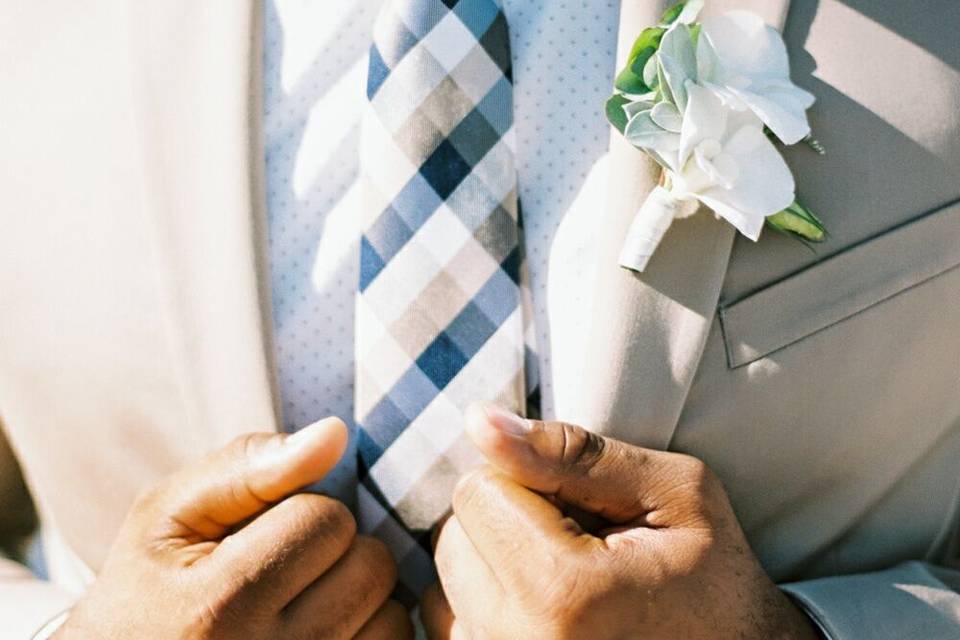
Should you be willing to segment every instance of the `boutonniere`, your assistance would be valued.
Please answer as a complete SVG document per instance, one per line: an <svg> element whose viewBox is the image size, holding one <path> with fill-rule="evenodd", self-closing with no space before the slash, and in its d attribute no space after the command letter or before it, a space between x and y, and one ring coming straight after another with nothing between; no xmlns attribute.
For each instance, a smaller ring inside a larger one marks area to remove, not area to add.
<svg viewBox="0 0 960 640"><path fill-rule="evenodd" d="M620 257L622 267L642 272L673 220L691 215L703 204L755 242L765 225L808 242L821 242L827 232L818 218L796 198L794 177L776 146L805 142L821 154L823 148L811 137L806 112L815 98L790 81L787 49L781 35L753 12L735 11L695 22L704 0L687 0L666 10L659 25L645 29L637 38L623 70L616 76L614 93L605 106L608 119L630 143L647 153L663 169L659 182L636 215Z"/></svg>

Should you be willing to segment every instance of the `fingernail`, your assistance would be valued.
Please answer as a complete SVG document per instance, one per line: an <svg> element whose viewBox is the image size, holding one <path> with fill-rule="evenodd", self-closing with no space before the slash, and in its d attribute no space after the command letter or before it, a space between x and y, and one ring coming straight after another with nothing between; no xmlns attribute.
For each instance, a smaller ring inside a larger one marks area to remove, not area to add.
<svg viewBox="0 0 960 640"><path fill-rule="evenodd" d="M529 421L495 404L484 402L479 404L486 416L488 423L501 431L510 435L519 436L525 436L530 430L530 426Z"/></svg>

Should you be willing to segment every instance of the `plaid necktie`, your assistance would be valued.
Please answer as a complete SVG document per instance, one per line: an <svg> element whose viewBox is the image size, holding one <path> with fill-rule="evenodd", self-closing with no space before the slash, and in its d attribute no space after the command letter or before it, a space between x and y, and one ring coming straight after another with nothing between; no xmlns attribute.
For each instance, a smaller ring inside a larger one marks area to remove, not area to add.
<svg viewBox="0 0 960 640"><path fill-rule="evenodd" d="M364 119L361 149L361 181L364 194L359 293L357 301L356 408L361 484L358 509L361 527L386 541L398 559L402 584L418 595L433 577L428 541L430 528L445 514L456 479L479 458L462 433L462 412L472 400L491 400L523 413L528 389L536 389L532 349L525 346L532 335L520 236L513 136L511 57L506 19L495 0L387 0L376 22L368 76L369 108Z"/></svg>

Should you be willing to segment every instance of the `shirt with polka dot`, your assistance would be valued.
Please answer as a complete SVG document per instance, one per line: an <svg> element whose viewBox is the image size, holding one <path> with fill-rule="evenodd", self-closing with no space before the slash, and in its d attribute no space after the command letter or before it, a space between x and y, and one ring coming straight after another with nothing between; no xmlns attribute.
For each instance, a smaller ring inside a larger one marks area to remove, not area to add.
<svg viewBox="0 0 960 640"><path fill-rule="evenodd" d="M276 357L285 429L292 430L329 415L339 415L353 427L354 305L357 277L360 197L358 179L359 120L365 98L366 66L373 25L383 0L269 0L265 4L264 65L264 118L270 265ZM502 0L510 28L514 61L517 167L524 217L542 380L543 412L551 416L554 407L547 300L548 260L557 228L597 160L605 153L610 133L601 109L609 93L614 68L619 3L612 0ZM350 450L337 470L321 484L323 489L351 503L356 481L355 455Z"/></svg>

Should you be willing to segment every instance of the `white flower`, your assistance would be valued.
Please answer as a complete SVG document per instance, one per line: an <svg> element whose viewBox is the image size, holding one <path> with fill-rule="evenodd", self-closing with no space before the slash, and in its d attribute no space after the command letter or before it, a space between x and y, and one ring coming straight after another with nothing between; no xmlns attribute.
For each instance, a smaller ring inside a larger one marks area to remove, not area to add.
<svg viewBox="0 0 960 640"><path fill-rule="evenodd" d="M737 110L751 110L786 144L794 144L809 134L810 128L805 111L815 102L812 95L793 84L789 77L788 54L781 35L755 14L747 11L732 11L720 16L705 18L695 48L690 29L686 24L675 23L663 36L657 58L673 102L682 113L686 107L686 86L689 79L713 91L727 107Z"/></svg>
<svg viewBox="0 0 960 640"><path fill-rule="evenodd" d="M786 144L794 144L810 133L806 112L815 98L790 82L787 49L779 33L765 24L758 15L738 10L691 25L702 2L691 1L678 16L674 7L665 22L675 19L661 36L657 52L644 62L642 85L650 90L642 94L619 94L626 121L619 125L628 141L647 152L664 170L666 180L652 191L632 221L620 258L621 266L642 272L674 219L690 216L702 204L737 228L744 235L756 242L768 217L782 212L795 204L795 184L791 171L765 131L765 126Z"/></svg>
<svg viewBox="0 0 960 640"><path fill-rule="evenodd" d="M789 64L787 51L781 35L754 13L743 11L734 11L704 20L697 50L698 80L734 107L744 105L755 113L786 144L794 144L810 133L810 128L805 112L814 102L814 96L793 84L789 77Z"/></svg>
<svg viewBox="0 0 960 640"><path fill-rule="evenodd" d="M795 184L792 174L782 157L762 130L763 122L750 111L734 111L724 108L720 99L712 92L689 80L685 86L688 102L679 137L677 156L671 161L677 168L669 172L672 196L682 200L696 199L735 226L742 233L756 242L759 236L766 217L776 213L791 205L795 198Z"/></svg>

